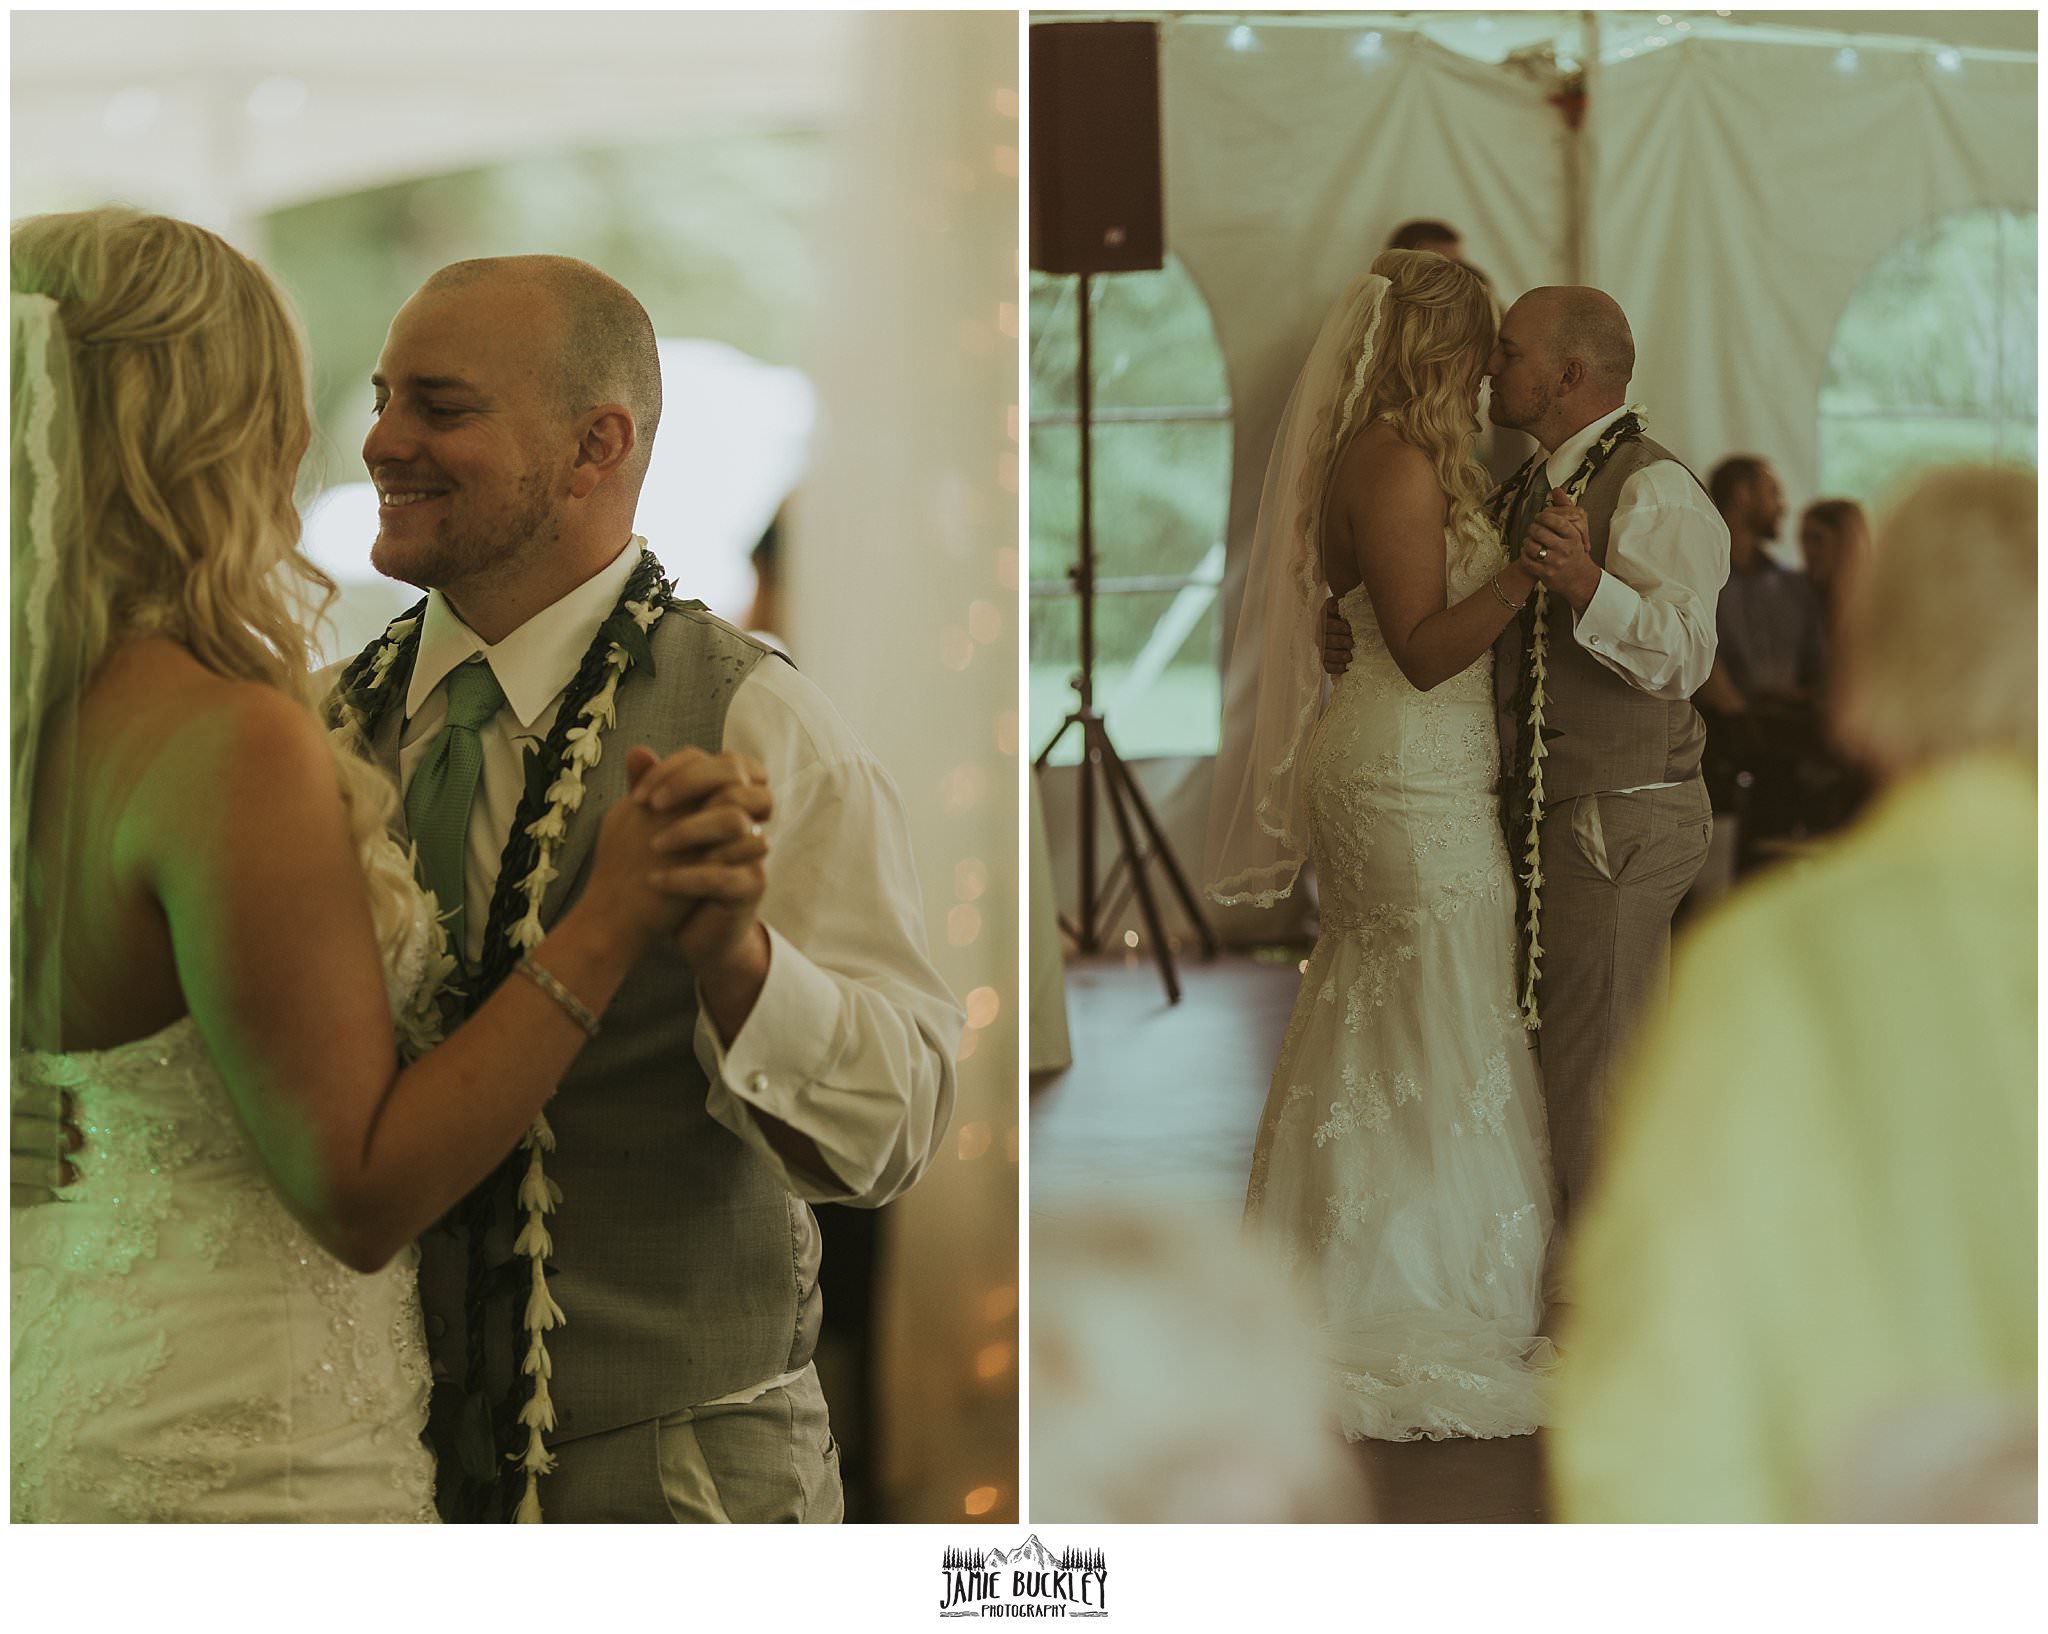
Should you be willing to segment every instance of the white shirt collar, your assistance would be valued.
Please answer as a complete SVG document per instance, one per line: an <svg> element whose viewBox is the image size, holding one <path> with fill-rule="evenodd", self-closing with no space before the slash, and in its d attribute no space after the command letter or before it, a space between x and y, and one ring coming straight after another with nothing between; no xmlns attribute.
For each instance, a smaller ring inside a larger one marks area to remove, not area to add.
<svg viewBox="0 0 2048 1634"><path fill-rule="evenodd" d="M1546 477L1551 488L1561 487L1570 477L1589 450L1609 426L1629 411L1629 405L1624 405L1582 428L1549 454L1546 463Z"/></svg>
<svg viewBox="0 0 2048 1634"><path fill-rule="evenodd" d="M484 655L522 728L529 728L569 683L600 625L613 609L645 546L644 538L633 536L614 560L550 606L537 613L494 646L485 643L462 620L439 590L430 592L406 702L406 715L409 720L452 670L478 653Z"/></svg>

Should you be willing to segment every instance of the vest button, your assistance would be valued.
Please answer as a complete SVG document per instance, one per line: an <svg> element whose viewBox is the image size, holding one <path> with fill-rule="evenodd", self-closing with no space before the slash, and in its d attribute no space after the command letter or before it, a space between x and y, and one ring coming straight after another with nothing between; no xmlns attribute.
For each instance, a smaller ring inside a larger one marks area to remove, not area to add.
<svg viewBox="0 0 2048 1634"><path fill-rule="evenodd" d="M437 1340L445 1336L446 1330L445 1320L440 1315L430 1315L426 1318L425 1327L428 1338Z"/></svg>

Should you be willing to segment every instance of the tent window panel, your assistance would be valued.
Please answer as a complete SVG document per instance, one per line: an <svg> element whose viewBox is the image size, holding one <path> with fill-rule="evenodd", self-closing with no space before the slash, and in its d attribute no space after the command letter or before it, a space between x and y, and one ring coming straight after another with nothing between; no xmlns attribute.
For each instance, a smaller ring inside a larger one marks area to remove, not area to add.
<svg viewBox="0 0 2048 1634"><path fill-rule="evenodd" d="M1215 753L1221 705L1220 632L1214 586L1194 585L1173 589L1099 594L1096 605L1095 707L1107 718L1119 752L1128 757L1197 756ZM1031 709L1035 735L1041 747L1077 700L1070 683L1078 640L1078 604L1074 597L1034 597L1031 609ZM1050 763L1070 766L1080 759L1079 733L1067 733Z"/></svg>
<svg viewBox="0 0 2048 1634"><path fill-rule="evenodd" d="M1034 585L1058 585L1076 562L1078 545L1078 429L1073 425L1037 425L1032 426L1029 444L1030 474L1029 513L1029 576ZM1096 449L1098 456L1103 452L1099 440ZM1101 519L1098 513L1097 532L1099 537Z"/></svg>
<svg viewBox="0 0 2048 1634"><path fill-rule="evenodd" d="M1930 418L1905 416L1823 422L1821 452L1823 491L1828 494L1846 494L1872 504L1881 500L1890 490L1919 473L1940 466L1961 463L2032 463L2031 438L2024 449L2002 447L1999 422L1971 417Z"/></svg>
<svg viewBox="0 0 2048 1634"><path fill-rule="evenodd" d="M1180 264L1172 258L1161 272L1107 275L1091 281L1094 406L1097 700L1123 753L1132 757L1214 753L1221 714L1216 598L1222 575L1233 438L1223 361L1206 306ZM1078 605L1067 576L1077 558L1079 518L1077 391L1079 282L1034 274L1031 295L1031 713L1033 738L1042 745L1074 703L1071 680L1078 664ZM1054 760L1071 764L1080 745L1070 734Z"/></svg>
<svg viewBox="0 0 2048 1634"><path fill-rule="evenodd" d="M1095 409L1184 407L1228 411L1228 392L1223 361L1204 300L1176 258L1170 257L1161 271L1099 275L1091 279ZM1031 400L1034 419L1077 410L1078 326L1078 278L1033 273L1031 301Z"/></svg>
<svg viewBox="0 0 2048 1634"><path fill-rule="evenodd" d="M1819 407L1822 491L1875 502L1894 485L1928 468L1965 459L2031 467L2035 464L2037 218L2033 213L1981 210L1951 215L1901 244L1873 268L1848 305L1837 327Z"/></svg>

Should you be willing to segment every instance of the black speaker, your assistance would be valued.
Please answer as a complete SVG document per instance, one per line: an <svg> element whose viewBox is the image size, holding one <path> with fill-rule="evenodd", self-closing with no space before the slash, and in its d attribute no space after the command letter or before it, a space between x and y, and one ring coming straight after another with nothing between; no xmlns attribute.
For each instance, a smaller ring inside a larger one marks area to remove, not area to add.
<svg viewBox="0 0 2048 1634"><path fill-rule="evenodd" d="M1054 275L1160 269L1164 250L1156 25L1150 22L1037 23L1030 28L1031 208L1031 267Z"/></svg>

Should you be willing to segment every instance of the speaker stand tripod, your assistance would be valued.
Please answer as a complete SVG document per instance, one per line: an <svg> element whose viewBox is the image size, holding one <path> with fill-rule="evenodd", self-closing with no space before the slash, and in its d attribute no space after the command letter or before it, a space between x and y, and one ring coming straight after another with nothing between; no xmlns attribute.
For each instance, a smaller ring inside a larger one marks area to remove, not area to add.
<svg viewBox="0 0 2048 1634"><path fill-rule="evenodd" d="M1082 738L1078 786L1080 865L1079 913L1072 920L1062 914L1061 923L1083 954L1099 953L1105 916L1096 869L1096 780L1099 776L1117 836L1121 865L1128 871L1170 1004L1178 1004L1181 992L1173 950L1166 937L1146 865L1159 862L1207 958L1215 955L1219 947L1169 843L1128 767L1114 747L1104 720L1094 707L1094 632L1095 566L1092 518L1092 430L1091 275L1079 274L1078 336L1079 524L1077 560L1069 575L1076 589L1079 608L1079 670L1073 681L1079 706L1064 719L1033 764L1039 774L1070 728L1079 728Z"/></svg>

